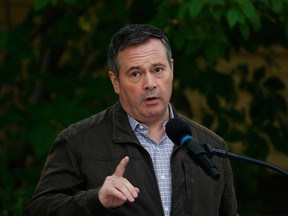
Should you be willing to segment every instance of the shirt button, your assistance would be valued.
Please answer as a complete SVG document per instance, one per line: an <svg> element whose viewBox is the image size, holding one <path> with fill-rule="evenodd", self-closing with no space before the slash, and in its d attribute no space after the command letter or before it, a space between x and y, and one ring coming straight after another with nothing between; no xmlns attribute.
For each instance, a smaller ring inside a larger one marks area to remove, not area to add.
<svg viewBox="0 0 288 216"><path fill-rule="evenodd" d="M143 130L144 127L141 125L140 124L139 129Z"/></svg>
<svg viewBox="0 0 288 216"><path fill-rule="evenodd" d="M169 211L169 208L167 207L163 208L166 210L164 211Z"/></svg>
<svg viewBox="0 0 288 216"><path fill-rule="evenodd" d="M165 179L165 176L163 175L162 174L161 179Z"/></svg>

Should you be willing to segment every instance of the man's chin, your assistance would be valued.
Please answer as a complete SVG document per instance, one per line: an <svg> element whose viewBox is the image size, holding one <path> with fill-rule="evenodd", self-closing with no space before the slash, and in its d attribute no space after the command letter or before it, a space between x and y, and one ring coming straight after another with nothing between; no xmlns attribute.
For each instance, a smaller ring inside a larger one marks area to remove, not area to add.
<svg viewBox="0 0 288 216"><path fill-rule="evenodd" d="M164 111L161 112L159 109L155 109L153 110L148 110L145 115L147 118L151 120L160 118L164 115L166 114L162 112Z"/></svg>

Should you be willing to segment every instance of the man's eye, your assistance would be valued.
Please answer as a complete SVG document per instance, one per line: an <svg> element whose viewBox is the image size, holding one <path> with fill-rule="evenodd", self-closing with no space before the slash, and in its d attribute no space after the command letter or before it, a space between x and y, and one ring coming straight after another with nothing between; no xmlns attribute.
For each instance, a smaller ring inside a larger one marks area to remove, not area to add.
<svg viewBox="0 0 288 216"><path fill-rule="evenodd" d="M131 72L131 77L138 77L139 75L139 73L137 72L133 72L132 74Z"/></svg>
<svg viewBox="0 0 288 216"><path fill-rule="evenodd" d="M162 68L155 68L155 72L158 73L162 71Z"/></svg>

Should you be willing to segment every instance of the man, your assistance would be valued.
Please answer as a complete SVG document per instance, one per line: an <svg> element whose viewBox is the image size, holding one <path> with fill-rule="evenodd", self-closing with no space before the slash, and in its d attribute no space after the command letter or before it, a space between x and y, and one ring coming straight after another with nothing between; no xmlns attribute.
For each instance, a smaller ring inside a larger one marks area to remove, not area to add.
<svg viewBox="0 0 288 216"><path fill-rule="evenodd" d="M119 95L119 101L113 106L89 118L70 126L59 134L49 154L34 196L26 210L26 215L32 216L59 215L84 215L127 215L150 216L171 215L175 216L190 215L236 215L237 207L230 164L228 159L214 158L213 161L220 171L221 178L216 182L210 177L179 147L175 146L165 133L165 125L168 120L175 117L182 119L189 125L196 140L208 143L215 147L228 148L222 139L206 128L177 113L173 106L169 103L172 91L173 73L173 61L168 40L161 30L152 26L134 24L121 29L113 36L108 49L109 74L115 93Z"/></svg>

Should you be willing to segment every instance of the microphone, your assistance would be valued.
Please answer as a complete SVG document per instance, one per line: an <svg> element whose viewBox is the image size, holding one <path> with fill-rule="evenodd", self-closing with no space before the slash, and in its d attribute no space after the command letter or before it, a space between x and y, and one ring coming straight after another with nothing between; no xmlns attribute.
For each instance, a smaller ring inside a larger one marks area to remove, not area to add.
<svg viewBox="0 0 288 216"><path fill-rule="evenodd" d="M218 180L220 178L220 174L217 168L209 158L207 152L203 146L192 138L190 129L187 124L183 121L177 118L173 118L168 121L165 127L166 127L166 133L169 138L174 144L182 147L189 155L206 173L208 175L214 179L214 180Z"/></svg>

